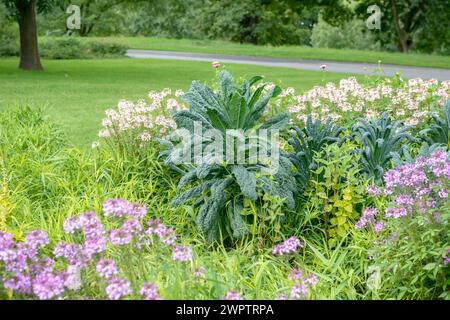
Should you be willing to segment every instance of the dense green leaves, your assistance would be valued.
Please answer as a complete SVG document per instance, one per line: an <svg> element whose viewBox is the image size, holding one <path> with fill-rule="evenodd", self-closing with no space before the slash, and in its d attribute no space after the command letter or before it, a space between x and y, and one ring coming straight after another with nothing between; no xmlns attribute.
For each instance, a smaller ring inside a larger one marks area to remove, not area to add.
<svg viewBox="0 0 450 320"><path fill-rule="evenodd" d="M357 119L360 123L353 126L353 137L357 137L362 146L357 150L360 156L360 161L363 172L376 180L380 181L386 169L390 167L391 161L396 153L400 154L404 151L404 146L407 142L417 141L411 136L409 132L412 128L409 126L404 126L401 121L392 122L387 112L381 115L380 120L372 120L368 121L361 118Z"/></svg>
<svg viewBox="0 0 450 320"><path fill-rule="evenodd" d="M163 142L168 149L161 154L165 159L165 163L183 174L178 185L179 190L191 186L172 200L172 205L175 206L192 201L195 206L200 206L196 221L208 241L218 240L220 235L239 238L248 232L246 217L241 214L244 209L244 199L258 202L266 194L284 199L286 207L293 209L295 204L294 196L296 188L291 172L291 163L287 158L275 156L278 150L274 149L274 142L267 138L261 138L259 133L274 133L285 128L289 119L288 114L280 114L271 119L261 120L270 100L282 91L277 85L267 89L265 84L258 84L263 78L256 76L238 85L230 73L223 71L219 74L217 92L205 85L194 80L190 89L182 98L189 106L189 110L174 113L173 117L177 124L178 129L183 129L190 139L185 143L173 137L172 142ZM211 154L206 152L188 164L179 162L183 150L191 150L199 146L204 150L217 142L202 135L208 129L215 129L214 134L221 137L223 146L227 153L223 155L222 161L218 161ZM229 147L227 139L229 134L240 137L243 145L242 150L233 143ZM226 157L230 151L242 152L243 157L242 161L235 161ZM252 153L258 154L262 149L268 158L260 159ZM195 132L195 125L201 124L203 132Z"/></svg>
<svg viewBox="0 0 450 320"><path fill-rule="evenodd" d="M448 147L450 146L450 101L448 101L444 107L442 116L437 115L433 116L433 121L430 126L430 127L425 129L420 132L420 137L427 142L431 144L441 144Z"/></svg>
<svg viewBox="0 0 450 320"><path fill-rule="evenodd" d="M314 156L319 152L327 145L334 143L342 143L345 138L340 138L341 133L344 131L344 128L332 123L330 119L327 122L323 123L319 120L313 120L310 114L306 122L305 128L301 129L297 127L293 127L290 133L291 138L287 141L293 147L293 151L287 155L297 169L294 174L301 189L305 190L308 185L311 171L315 169L317 165L314 161Z"/></svg>

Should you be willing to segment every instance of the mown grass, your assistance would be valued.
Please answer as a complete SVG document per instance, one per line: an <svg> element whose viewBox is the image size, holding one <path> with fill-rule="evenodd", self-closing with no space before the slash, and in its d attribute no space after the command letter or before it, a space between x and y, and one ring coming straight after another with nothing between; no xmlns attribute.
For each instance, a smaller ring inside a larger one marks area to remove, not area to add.
<svg viewBox="0 0 450 320"><path fill-rule="evenodd" d="M29 105L44 106L46 111L54 121L60 125L74 144L87 147L96 137L105 109L115 106L120 99L134 100L146 97L149 90L158 90L168 87L175 89L180 88L187 91L192 80L209 81L214 77L215 71L208 62L173 61L142 59L126 59L82 60L43 60L44 72L27 72L17 69L18 59L6 59L0 60L0 111L19 105ZM324 82L335 81L351 75L275 68L257 66L235 65L229 64L226 68L238 76L261 74L271 81L281 82L283 87L291 86L300 91L307 89Z"/></svg>
<svg viewBox="0 0 450 320"><path fill-rule="evenodd" d="M277 47L269 46L258 46L247 44L240 44L223 41L213 40L166 39L162 38L136 37L126 37L122 38L114 38L127 41L129 48L134 49L161 50L206 53L218 53L222 54L256 56L282 58L316 60L326 60L352 62L361 62L377 64L380 59L383 64L393 64L413 66L429 67L450 68L450 57L437 55L410 53L385 52L345 49L314 48L303 46L281 46Z"/></svg>

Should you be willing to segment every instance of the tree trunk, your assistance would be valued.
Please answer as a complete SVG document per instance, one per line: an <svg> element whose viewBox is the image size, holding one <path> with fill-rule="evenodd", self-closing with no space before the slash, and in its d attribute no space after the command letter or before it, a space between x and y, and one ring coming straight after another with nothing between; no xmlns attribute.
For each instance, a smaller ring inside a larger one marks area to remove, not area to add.
<svg viewBox="0 0 450 320"><path fill-rule="evenodd" d="M392 11L393 21L396 28L397 33L399 42L398 47L401 52L407 52L409 48L408 42L407 41L407 37L405 31L401 28L399 19L397 11L397 7L396 2L395 0L391 0Z"/></svg>
<svg viewBox="0 0 450 320"><path fill-rule="evenodd" d="M18 19L20 31L20 61L19 68L26 70L41 70L43 69L41 64L38 49L37 29L36 18L36 0L32 0L25 2L19 2L18 8L19 15Z"/></svg>

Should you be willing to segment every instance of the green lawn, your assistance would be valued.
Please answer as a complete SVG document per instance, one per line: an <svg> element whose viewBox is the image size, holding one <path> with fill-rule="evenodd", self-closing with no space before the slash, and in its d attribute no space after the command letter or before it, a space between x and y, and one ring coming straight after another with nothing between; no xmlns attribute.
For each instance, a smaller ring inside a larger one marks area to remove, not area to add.
<svg viewBox="0 0 450 320"><path fill-rule="evenodd" d="M105 109L116 106L118 100L123 99L135 100L146 96L148 91L165 87L187 89L192 81L196 79L206 81L211 79L216 75L210 63L166 60L134 59L125 59L95 60L43 60L45 70L41 72L27 72L17 69L18 59L6 59L0 60L0 111L21 104L31 104L37 106L44 106L47 114L62 125L72 142L80 146L88 146L95 139ZM291 86L298 90L303 90L322 83L322 81L336 81L350 75L265 67L260 66L230 65L226 68L238 76L261 74L266 76L268 80L276 81L280 80L283 86Z"/></svg>
<svg viewBox="0 0 450 320"><path fill-rule="evenodd" d="M128 37L126 38L119 38L123 41L127 41L130 48L139 49L177 51L207 53L215 53L240 55L274 57L296 59L313 59L343 61L376 63L381 60L383 64L393 64L432 67L450 68L450 56L445 56L421 54L384 52L369 51L342 49L335 49L315 48L300 46L282 46L278 47L266 46L258 46L246 44L239 44L222 41L206 40L185 40L137 37Z"/></svg>

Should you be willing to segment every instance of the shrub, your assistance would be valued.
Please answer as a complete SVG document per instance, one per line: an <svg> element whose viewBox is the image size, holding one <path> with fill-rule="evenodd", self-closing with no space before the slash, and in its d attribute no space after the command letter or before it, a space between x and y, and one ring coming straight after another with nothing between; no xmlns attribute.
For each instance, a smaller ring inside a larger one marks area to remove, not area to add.
<svg viewBox="0 0 450 320"><path fill-rule="evenodd" d="M87 40L75 37L51 37L49 38L44 38L40 43L40 52L42 57L52 59L76 59L99 58L118 57L123 56L127 48L123 43L115 41Z"/></svg>
<svg viewBox="0 0 450 320"><path fill-rule="evenodd" d="M83 52L84 50L83 45L80 40L72 37L61 37L63 38L52 39L44 41L40 44L40 53L42 57L52 59L78 59L83 57Z"/></svg>
<svg viewBox="0 0 450 320"><path fill-rule="evenodd" d="M376 50L380 50L380 45L372 35L368 32L364 21L355 19L349 21L340 26L331 26L320 17L318 21L314 26L312 30L311 41L311 45L314 47L328 48L345 49Z"/></svg>
<svg viewBox="0 0 450 320"><path fill-rule="evenodd" d="M448 284L450 254L449 211L448 195L450 191L450 157L446 152L436 151L429 158L418 157L415 162L401 165L385 173L384 177L385 185L384 191L371 186L370 195L375 197L376 208L368 210L371 214L365 214L358 222L355 227L359 229L367 227L373 230L376 240L370 252L373 273L372 278L378 277L381 281L371 284L371 289L377 297L401 299L434 299L438 298L449 299Z"/></svg>
<svg viewBox="0 0 450 320"><path fill-rule="evenodd" d="M13 23L7 19L5 8L4 9L3 4L0 4L0 57L17 56L19 55L19 34L18 27Z"/></svg>
<svg viewBox="0 0 450 320"><path fill-rule="evenodd" d="M124 56L127 50L127 46L121 42L113 41L91 40L86 43L88 53L95 57L109 57Z"/></svg>
<svg viewBox="0 0 450 320"><path fill-rule="evenodd" d="M194 206L200 206L196 221L209 241L230 236L240 238L248 232L246 217L241 215L246 199L257 203L264 202L264 194L281 197L289 209L294 208L294 198L295 186L290 176L290 163L286 158L270 159L274 147L259 139L249 140L264 129L268 131L281 129L287 124L288 118L284 113L262 123L264 111L270 99L282 92L276 85L263 96L264 84L253 91L252 86L262 79L259 77L254 77L238 86L229 72L222 71L219 76L219 91L215 92L207 86L194 81L190 89L182 98L189 104L189 110L177 112L173 116L178 128L183 130L183 137L179 135L172 137L172 141L182 138L183 142L175 145L168 141L163 142L169 149L163 153L167 165L182 173L178 188L181 189L188 185L192 186L172 200L172 205L177 206L195 199ZM225 153L216 150L207 152L220 139L222 145L232 134L243 138L244 147L238 151L246 150L244 162L227 158L230 153L234 155L235 145L223 144L227 157L225 161ZM204 156L195 154L195 163L183 164L186 149L191 161L191 151L199 147ZM251 150L262 150L268 151L269 163L255 157L256 153ZM212 138L203 134L210 129L216 136ZM279 169L274 175L263 170L275 168ZM201 125L201 129L196 129L196 125Z"/></svg>

